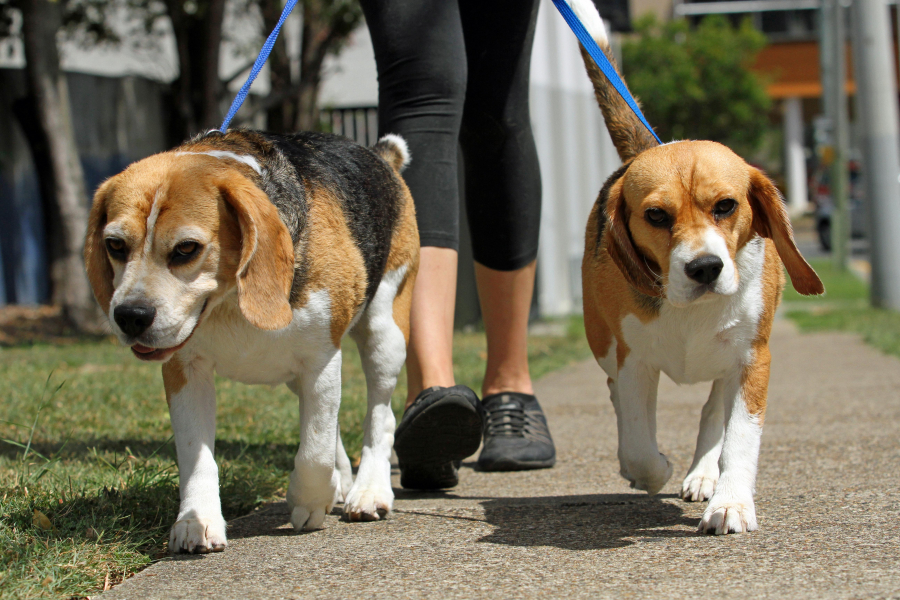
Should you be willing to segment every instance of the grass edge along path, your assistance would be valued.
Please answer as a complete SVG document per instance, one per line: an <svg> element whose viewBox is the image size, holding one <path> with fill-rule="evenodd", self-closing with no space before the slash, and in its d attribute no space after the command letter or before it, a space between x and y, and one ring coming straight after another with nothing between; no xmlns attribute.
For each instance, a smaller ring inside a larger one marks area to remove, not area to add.
<svg viewBox="0 0 900 600"><path fill-rule="evenodd" d="M0 444L0 598L80 598L102 591L166 555L168 531L178 512L178 478L169 420L158 366L137 362L126 349L105 340L0 348ZM245 386L221 379L217 380L217 457L224 516L229 520L247 513L264 501L283 499L297 444L298 402L285 387ZM528 349L534 378L590 356L581 319L571 319L563 336L530 336ZM344 352L341 430L350 456L359 454L366 401L364 381L355 346L350 341ZM478 391L486 357L483 333L458 333L455 338L456 379ZM392 401L399 417L407 390L403 373Z"/></svg>
<svg viewBox="0 0 900 600"><path fill-rule="evenodd" d="M861 335L864 341L885 353L900 357L900 312L870 307L869 302L869 286L851 271L840 272L835 269L829 259L810 261L826 287L826 294L820 297L801 296L788 284L783 297L784 314L804 332L827 331L844 331Z"/></svg>

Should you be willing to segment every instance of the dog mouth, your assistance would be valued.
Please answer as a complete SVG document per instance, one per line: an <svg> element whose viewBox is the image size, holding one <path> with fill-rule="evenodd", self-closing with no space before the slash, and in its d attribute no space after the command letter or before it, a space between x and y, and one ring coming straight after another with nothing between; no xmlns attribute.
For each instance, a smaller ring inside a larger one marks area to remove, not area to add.
<svg viewBox="0 0 900 600"><path fill-rule="evenodd" d="M155 348L137 344L132 345L131 349L134 355L139 359L145 361L163 361L167 359L173 354L185 346L193 334L193 330L190 336L181 343L176 346L168 348Z"/></svg>
<svg viewBox="0 0 900 600"><path fill-rule="evenodd" d="M176 352L181 349L188 343L199 326L208 304L208 299L203 306L194 328L185 340L175 346L167 348L155 348L136 343L131 346L132 353L140 360L145 361L165 361L169 358Z"/></svg>

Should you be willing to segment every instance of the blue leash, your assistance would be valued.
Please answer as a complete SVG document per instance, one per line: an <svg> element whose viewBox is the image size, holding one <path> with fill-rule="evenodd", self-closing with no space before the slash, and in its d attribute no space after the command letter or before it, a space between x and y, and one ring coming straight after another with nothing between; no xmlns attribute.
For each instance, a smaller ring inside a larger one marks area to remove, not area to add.
<svg viewBox="0 0 900 600"><path fill-rule="evenodd" d="M553 0L554 4L578 39L613 86L656 140L662 145L661 141L647 121L637 104L607 58L587 31L582 23L564 0ZM236 96L219 130L225 132L231 121L245 100L251 86L269 56L284 22L297 4L297 0L288 0L278 22L264 44L251 70L249 77Z"/></svg>
<svg viewBox="0 0 900 600"><path fill-rule="evenodd" d="M268 58L274 45L283 24L297 3L297 0L288 0L277 24L266 40L251 70L249 77L237 94L219 130L225 132L233 118L240 108L247 96L250 88L256 77Z"/></svg>
<svg viewBox="0 0 900 600"><path fill-rule="evenodd" d="M594 39L589 35L583 24L564 0L553 0L554 4L582 45L603 73L647 129L660 144L663 144L645 118L636 102L603 51L598 46Z"/></svg>

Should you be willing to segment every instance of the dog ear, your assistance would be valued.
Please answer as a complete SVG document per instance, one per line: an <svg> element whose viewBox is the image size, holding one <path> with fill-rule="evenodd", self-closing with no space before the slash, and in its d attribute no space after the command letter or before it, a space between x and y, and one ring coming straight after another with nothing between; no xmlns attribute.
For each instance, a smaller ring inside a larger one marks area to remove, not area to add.
<svg viewBox="0 0 900 600"><path fill-rule="evenodd" d="M771 181L758 169L751 167L749 191L748 196L753 214L752 227L760 236L772 239L794 287L800 293L806 295L822 294L825 288L815 272L802 256L796 246L789 217L780 193Z"/></svg>
<svg viewBox="0 0 900 600"><path fill-rule="evenodd" d="M240 311L249 322L260 329L273 330L285 327L292 321L292 310L288 300L294 274L294 257L292 240L274 205L265 194L248 179L234 172L220 183L220 189L226 202L231 206L236 214L241 234L241 253L236 275Z"/></svg>
<svg viewBox="0 0 900 600"><path fill-rule="evenodd" d="M103 232L107 222L107 200L114 192L114 185L111 179L103 183L95 194L89 215L83 253L87 276L95 297L104 312L108 313L114 290L113 280L114 274L106 249Z"/></svg>
<svg viewBox="0 0 900 600"><path fill-rule="evenodd" d="M659 284L657 274L653 272L645 257L638 253L627 225L628 213L623 190L623 178L620 177L616 182L601 192L601 199L603 192L607 192L604 210L608 229L606 237L607 241L606 248L609 255L631 285L643 294L657 297L662 295L663 290Z"/></svg>

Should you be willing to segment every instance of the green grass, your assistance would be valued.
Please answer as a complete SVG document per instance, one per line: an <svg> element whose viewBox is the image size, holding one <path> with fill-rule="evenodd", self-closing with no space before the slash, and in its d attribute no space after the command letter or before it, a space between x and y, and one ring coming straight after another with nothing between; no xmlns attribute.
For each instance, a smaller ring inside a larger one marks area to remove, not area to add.
<svg viewBox="0 0 900 600"><path fill-rule="evenodd" d="M165 554L168 531L178 510L178 480L168 414L159 368L136 361L126 349L109 341L0 348L0 488L0 598L82 597L102 589L105 581L114 584ZM221 496L226 520L245 514L264 501L283 498L297 443L298 400L284 387L247 386L220 379L217 383L217 457L220 468ZM356 457L360 452L365 405L365 386L356 350L351 342L344 355L341 430L349 454ZM532 337L528 345L534 378L590 355L580 320L573 320L565 337ZM486 354L483 333L459 333L455 341L456 380L479 391ZM399 416L406 392L403 374L392 403ZM49 520L49 530L41 527L41 514Z"/></svg>
<svg viewBox="0 0 900 600"><path fill-rule="evenodd" d="M789 284L784 294L786 314L804 331L817 331L834 330L851 332L860 334L866 342L886 353L900 357L900 312L873 308L868 305L869 287L851 272L836 271L829 260L821 260L811 262L826 287L826 294L821 297L800 296Z"/></svg>

